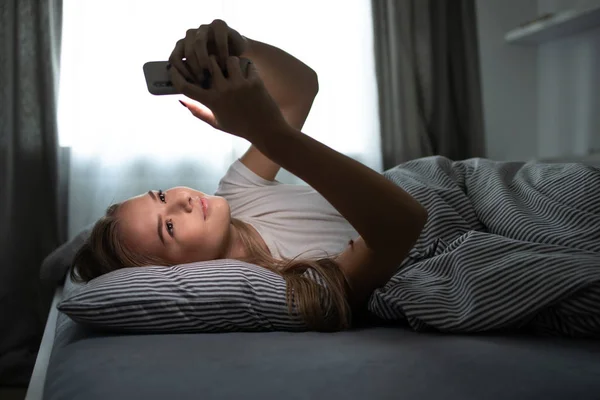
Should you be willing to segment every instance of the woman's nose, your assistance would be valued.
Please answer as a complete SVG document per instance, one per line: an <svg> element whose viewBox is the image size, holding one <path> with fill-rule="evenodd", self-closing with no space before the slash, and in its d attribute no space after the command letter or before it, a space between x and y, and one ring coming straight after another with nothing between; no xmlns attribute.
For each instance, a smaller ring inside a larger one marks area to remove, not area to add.
<svg viewBox="0 0 600 400"><path fill-rule="evenodd" d="M190 196L185 196L185 199L183 199L182 203L184 211L189 213L192 212L192 211L194 207L194 198Z"/></svg>
<svg viewBox="0 0 600 400"><path fill-rule="evenodd" d="M190 196L185 194L182 194L174 204L173 207L172 212L178 212L176 211L182 212L191 213L194 207L194 201L193 197Z"/></svg>

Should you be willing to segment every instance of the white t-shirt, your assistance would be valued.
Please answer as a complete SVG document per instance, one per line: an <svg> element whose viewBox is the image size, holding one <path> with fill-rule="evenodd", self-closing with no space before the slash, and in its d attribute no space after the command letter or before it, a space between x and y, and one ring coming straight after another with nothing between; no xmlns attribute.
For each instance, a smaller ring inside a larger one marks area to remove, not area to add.
<svg viewBox="0 0 600 400"><path fill-rule="evenodd" d="M310 186L284 184L277 181L268 181L258 176L244 165L241 161L237 160L231 165L226 174L221 180L215 195L224 197L230 205L232 217L252 225L260 234L274 257L279 258L283 257L292 258L299 256L306 258L331 257L343 252L351 239L356 239L359 235L328 201Z"/></svg>

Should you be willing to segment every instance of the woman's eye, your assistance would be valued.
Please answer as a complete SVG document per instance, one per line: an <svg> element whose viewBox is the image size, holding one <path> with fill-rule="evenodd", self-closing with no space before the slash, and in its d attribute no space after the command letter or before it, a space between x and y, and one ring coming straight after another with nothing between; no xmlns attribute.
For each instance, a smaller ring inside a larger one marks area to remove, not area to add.
<svg viewBox="0 0 600 400"><path fill-rule="evenodd" d="M170 235L173 236L173 225L172 221L167 221L166 224L167 230Z"/></svg>
<svg viewBox="0 0 600 400"><path fill-rule="evenodd" d="M158 191L158 196L161 202L166 203L166 198L164 192L161 190Z"/></svg>

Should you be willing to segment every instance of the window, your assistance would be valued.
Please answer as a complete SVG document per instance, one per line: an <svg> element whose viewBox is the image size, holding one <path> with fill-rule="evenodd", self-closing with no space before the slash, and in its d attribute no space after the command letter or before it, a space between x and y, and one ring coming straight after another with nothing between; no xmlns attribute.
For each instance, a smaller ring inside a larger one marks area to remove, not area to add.
<svg viewBox="0 0 600 400"><path fill-rule="evenodd" d="M119 0L64 0L63 34L59 102L59 122L60 144L71 148L73 162L71 175L72 213L80 214L84 202L94 203L70 225L74 230L98 218L109 203L156 186L158 180L164 180L166 186L186 184L208 192L212 191L230 163L250 145L246 141L214 130L192 116L177 100L177 96L152 96L147 90L142 69L144 62L167 59L176 41L184 36L187 29L220 18L244 35L279 47L299 58L316 70L319 76L320 91L304 129L306 133L339 151L349 154L375 169L380 169L379 133L370 5L370 1L315 0L285 1Z"/></svg>

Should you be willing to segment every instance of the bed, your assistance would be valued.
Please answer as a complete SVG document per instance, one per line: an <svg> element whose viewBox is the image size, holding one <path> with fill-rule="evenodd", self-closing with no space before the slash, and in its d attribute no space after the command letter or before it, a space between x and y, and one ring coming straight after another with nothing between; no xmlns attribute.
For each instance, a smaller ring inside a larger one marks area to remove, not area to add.
<svg viewBox="0 0 600 400"><path fill-rule="evenodd" d="M68 279L57 289L27 396L29 400L87 399L197 399L336 399L440 399L600 399L600 341L594 340L552 338L513 333L495 334L456 334L418 333L400 323L364 327L339 333L291 332L176 334L102 334L77 324L56 309L56 304L76 288Z"/></svg>
<svg viewBox="0 0 600 400"><path fill-rule="evenodd" d="M394 398L415 399L598 399L600 395L600 343L596 341L556 339L511 335L445 335L413 332L402 326L368 327L340 333L288 332L255 333L108 335L87 330L53 308L46 329L34 373L26 398L30 400L87 399L231 399L253 398L262 399L390 399ZM73 283L68 282L56 292L55 303L73 288Z"/></svg>

